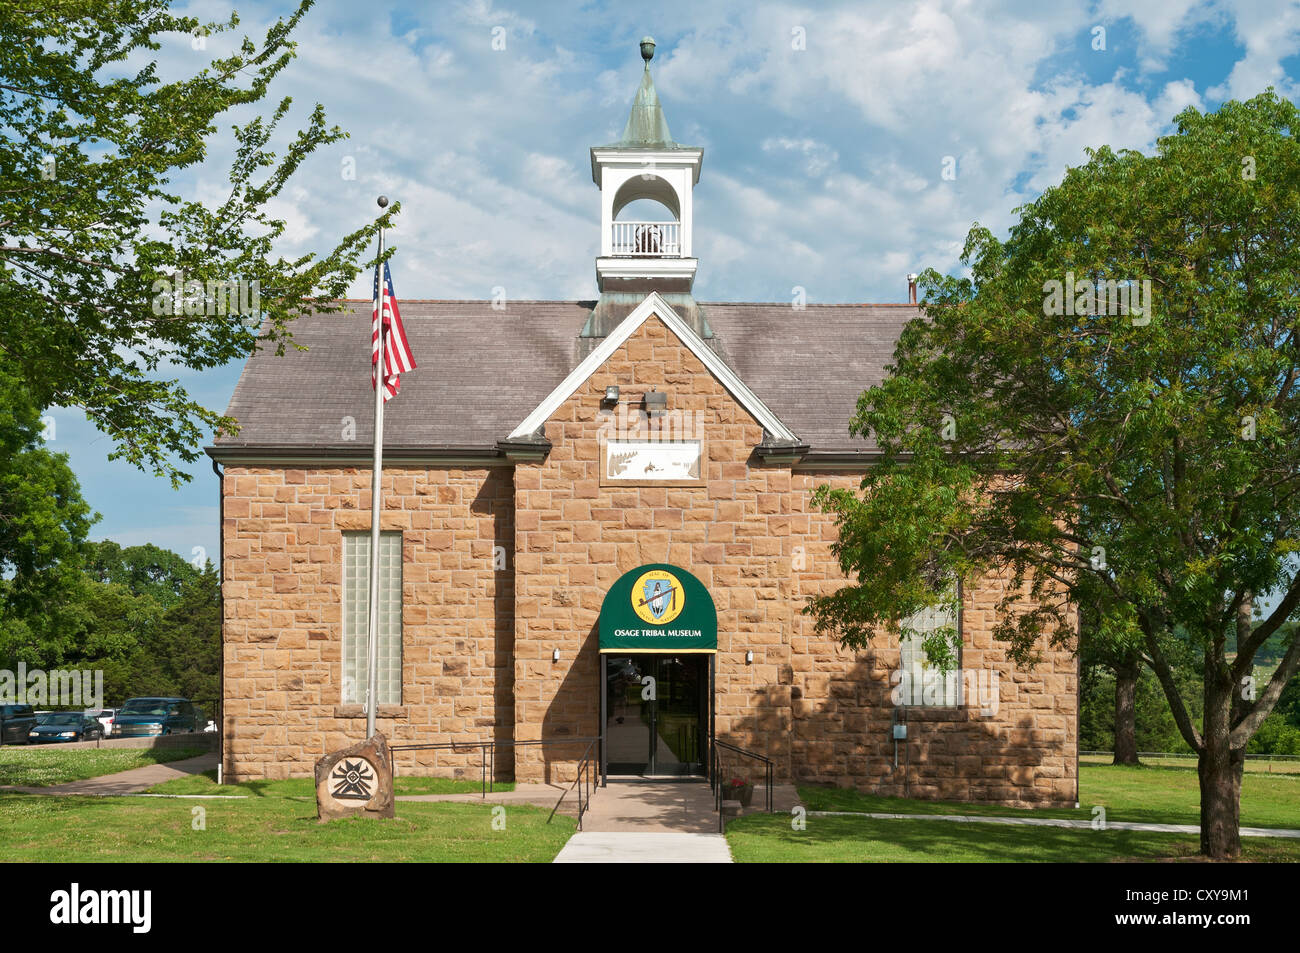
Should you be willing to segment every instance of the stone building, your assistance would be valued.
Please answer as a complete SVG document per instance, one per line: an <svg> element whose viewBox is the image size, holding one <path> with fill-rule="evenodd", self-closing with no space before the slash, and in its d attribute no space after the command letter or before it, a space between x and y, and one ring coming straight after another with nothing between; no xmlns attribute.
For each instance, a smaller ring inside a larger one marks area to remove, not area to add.
<svg viewBox="0 0 1300 953"><path fill-rule="evenodd" d="M401 301L408 340L421 363L386 409L378 727L396 746L495 741L493 770L499 778L567 780L590 749L607 777L705 774L713 738L771 758L778 779L846 784L878 793L1021 804L1071 804L1077 799L1077 664L1072 652L1047 650L1034 669L1017 670L990 636L1003 583L987 578L960 591L961 675L935 681L915 645L881 636L870 651L853 652L816 633L802 606L845 582L830 552L835 526L809 503L821 483L855 488L873 461L873 446L847 432L858 395L883 377L902 325L919 314L914 304L805 305L696 302L692 191L700 176L703 151L672 140L642 48L646 68L622 139L591 150L592 175L602 198L595 301ZM227 778L308 776L314 760L363 736L373 394L369 382L371 303L297 320L294 339L308 349L249 358L228 410L242 428L208 449L221 471L224 608L222 758ZM399 771L478 777L482 754L472 748L397 750ZM661 214L628 219L651 202Z"/></svg>

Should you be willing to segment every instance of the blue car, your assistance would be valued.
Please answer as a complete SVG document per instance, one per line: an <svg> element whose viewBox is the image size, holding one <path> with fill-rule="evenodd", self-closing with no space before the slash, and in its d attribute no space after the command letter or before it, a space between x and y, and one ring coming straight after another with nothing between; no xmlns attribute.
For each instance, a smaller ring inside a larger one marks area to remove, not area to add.
<svg viewBox="0 0 1300 953"><path fill-rule="evenodd" d="M94 740L102 739L104 735L103 727L97 720L87 717L82 711L73 712L52 712L43 714L38 723L29 731L28 743L39 744Z"/></svg>
<svg viewBox="0 0 1300 953"><path fill-rule="evenodd" d="M143 697L128 699L118 711L114 723L113 734L118 737L151 737L176 733L193 732L199 730L196 711L188 699L172 697Z"/></svg>

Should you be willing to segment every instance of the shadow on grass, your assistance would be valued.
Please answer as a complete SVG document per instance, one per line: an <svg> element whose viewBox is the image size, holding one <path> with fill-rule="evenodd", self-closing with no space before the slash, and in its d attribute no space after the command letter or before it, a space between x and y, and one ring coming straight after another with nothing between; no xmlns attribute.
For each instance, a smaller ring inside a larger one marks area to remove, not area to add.
<svg viewBox="0 0 1300 953"><path fill-rule="evenodd" d="M216 769L198 772L155 785L148 793L176 795L241 796L252 798L277 798L295 800L314 800L315 794L313 778L273 779L254 779L232 784L216 785ZM478 793L479 783L440 778L412 777L400 777L394 780L396 795L417 794L445 794ZM497 782L497 791L514 788L513 782Z"/></svg>
<svg viewBox="0 0 1300 953"><path fill-rule="evenodd" d="M1091 820L1097 807L1104 807L1108 821L1199 824L1199 787L1195 769L1098 765L1082 766L1081 808L1014 808L978 803L909 799L862 792L851 789L807 784L798 786L802 803L811 810L868 813L991 815L1026 817L1046 817ZM1243 781L1242 826L1300 828L1300 779L1291 776L1248 775Z"/></svg>
<svg viewBox="0 0 1300 953"><path fill-rule="evenodd" d="M1151 861L1194 857L1199 847L1195 835L1165 835L1113 830L1104 831L1008 827L976 823L927 820L884 820L808 817L806 830L793 830L788 819L755 816L741 819L728 826L727 838L737 860L753 862L1068 862ZM1299 849L1289 853L1293 859L1300 856Z"/></svg>

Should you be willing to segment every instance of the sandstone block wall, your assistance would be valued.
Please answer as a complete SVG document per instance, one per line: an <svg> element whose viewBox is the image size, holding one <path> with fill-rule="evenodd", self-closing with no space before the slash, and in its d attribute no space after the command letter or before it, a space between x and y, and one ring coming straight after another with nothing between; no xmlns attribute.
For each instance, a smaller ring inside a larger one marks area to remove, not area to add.
<svg viewBox="0 0 1300 953"><path fill-rule="evenodd" d="M550 417L545 430L554 447L543 463L517 465L515 667L518 737L589 736L599 731L599 666L597 622L604 594L622 573L648 562L669 562L690 570L710 591L719 614L716 716L719 735L728 736L741 718L753 719L744 736L759 749L775 748L789 725L789 572L781 550L788 535L790 474L788 468L762 466L750 458L763 430L663 323L652 316ZM636 402L651 386L669 393L669 410L702 415L706 444L705 487L601 487L598 437L608 418L601 411L601 397L608 385L618 385L625 400ZM520 780L571 779L573 764L535 749L519 749L515 774ZM754 665L744 665L745 649L754 649ZM551 662L554 648L561 650L562 665Z"/></svg>
<svg viewBox="0 0 1300 953"><path fill-rule="evenodd" d="M370 474L368 468L290 469L229 466L223 476L224 679L223 752L225 776L237 780L309 776L316 757L362 739L366 720L359 704L344 704L342 696L342 533L370 528ZM513 583L510 559L514 514L512 475L508 468L454 470L389 466L384 472L382 529L403 532L403 681L401 706L381 706L377 724L393 744L513 738ZM397 752L393 755L399 773L480 774L479 754ZM505 547L505 569L495 569L493 547Z"/></svg>

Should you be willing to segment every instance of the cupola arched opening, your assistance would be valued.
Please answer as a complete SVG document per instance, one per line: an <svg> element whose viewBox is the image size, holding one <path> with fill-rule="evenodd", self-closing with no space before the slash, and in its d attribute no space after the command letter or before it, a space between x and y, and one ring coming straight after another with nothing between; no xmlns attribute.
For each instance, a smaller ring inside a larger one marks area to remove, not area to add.
<svg viewBox="0 0 1300 953"><path fill-rule="evenodd" d="M613 217L618 221L621 212L634 202L653 202L665 208L671 215L673 221L681 221L681 201L673 185L663 177L652 173L643 173L634 176L626 181L617 189L613 203Z"/></svg>
<svg viewBox="0 0 1300 953"><path fill-rule="evenodd" d="M680 228L682 203L674 185L664 177L650 172L643 172L631 175L616 190L612 204L613 225L612 251L616 254L639 256L677 256L681 254L681 237Z"/></svg>

